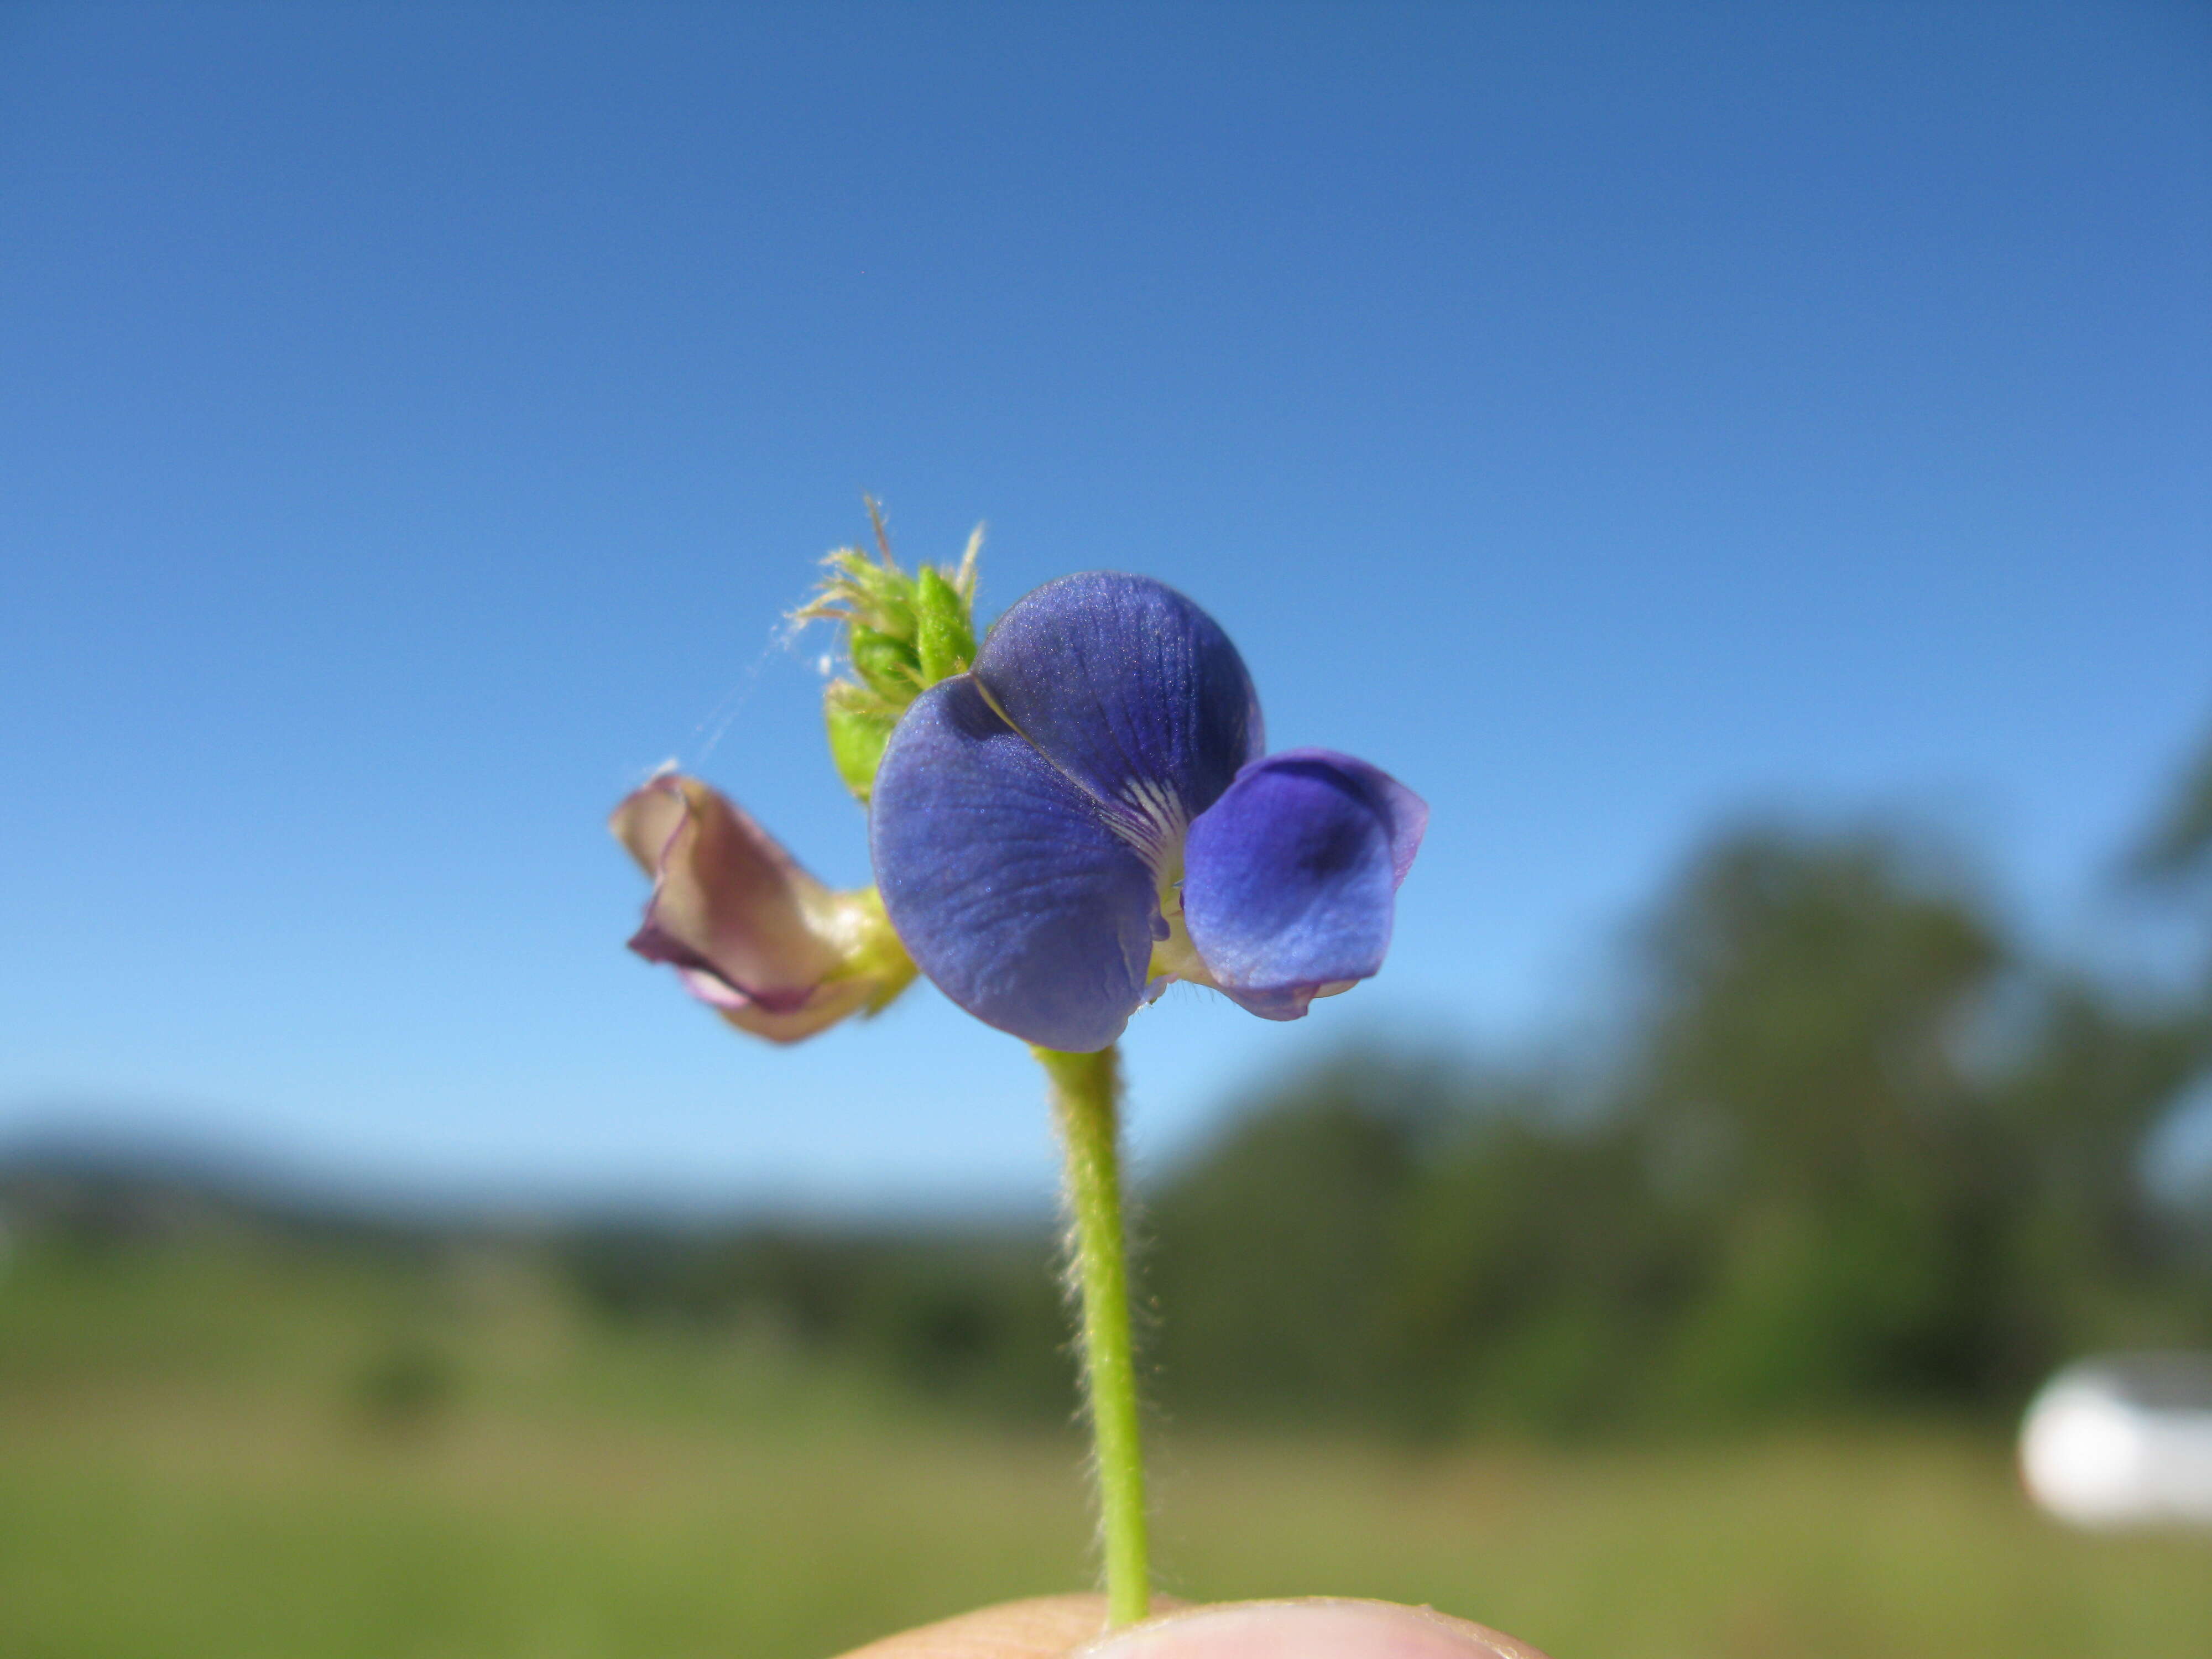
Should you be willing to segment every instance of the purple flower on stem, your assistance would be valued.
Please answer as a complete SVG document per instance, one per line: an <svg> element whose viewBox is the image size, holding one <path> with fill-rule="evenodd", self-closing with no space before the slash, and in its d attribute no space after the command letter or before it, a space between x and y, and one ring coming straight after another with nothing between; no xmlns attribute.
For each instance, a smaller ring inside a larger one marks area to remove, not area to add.
<svg viewBox="0 0 2212 1659"><path fill-rule="evenodd" d="M609 827L654 883L653 896L629 948L647 960L673 965L688 990L741 1030L783 1043L799 1041L857 1012L879 1010L912 980L915 969L893 936L873 891L836 892L812 877L745 813L700 781L665 771L617 805Z"/></svg>
<svg viewBox="0 0 2212 1659"><path fill-rule="evenodd" d="M1240 656L1220 627L1182 595L1148 578L1092 572L1057 580L1030 593L999 619L968 672L940 681L917 696L892 734L873 786L870 842L888 916L915 962L952 1000L985 1022L1048 1049L1094 1053L1115 1041L1133 1011L1176 978L1218 988L1254 1014L1285 1020L1379 970L1390 939L1395 892L1419 849L1427 808L1412 792L1364 761L1321 749L1265 754L1259 702Z"/></svg>

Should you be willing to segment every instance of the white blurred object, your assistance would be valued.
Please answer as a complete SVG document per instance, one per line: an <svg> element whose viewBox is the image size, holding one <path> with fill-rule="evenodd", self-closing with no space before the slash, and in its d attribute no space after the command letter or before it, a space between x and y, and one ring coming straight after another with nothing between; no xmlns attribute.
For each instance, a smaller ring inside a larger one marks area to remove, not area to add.
<svg viewBox="0 0 2212 1659"><path fill-rule="evenodd" d="M2072 1365L2051 1378L2032 1403L2022 1425L2021 1455L2023 1476L2030 1494L2048 1512L2075 1525L2101 1528L2176 1522L2212 1526L2212 1354L2177 1352L2106 1356Z"/></svg>

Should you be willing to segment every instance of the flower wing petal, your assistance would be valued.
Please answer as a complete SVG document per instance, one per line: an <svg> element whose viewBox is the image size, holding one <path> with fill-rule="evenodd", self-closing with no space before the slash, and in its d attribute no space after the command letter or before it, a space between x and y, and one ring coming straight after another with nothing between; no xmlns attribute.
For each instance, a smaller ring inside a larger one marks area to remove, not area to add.
<svg viewBox="0 0 2212 1659"><path fill-rule="evenodd" d="M1372 975L1381 967L1392 932L1395 891L1418 849L1426 819L1425 804L1387 774L1351 757L1320 750L1297 750L1269 757L1244 768L1222 797L1191 825L1186 848L1182 911L1192 943L1218 987L1252 1012L1279 1020L1303 1017L1311 1000Z"/></svg>
<svg viewBox="0 0 2212 1659"><path fill-rule="evenodd" d="M999 618L977 655L973 672L997 709L1051 761L1100 801L1109 804L1155 854L1165 854L1188 820L1209 807L1264 745L1257 696L1240 655L1218 623L1183 595L1152 580L1109 571L1061 577L1030 592Z"/></svg>
<svg viewBox="0 0 2212 1659"><path fill-rule="evenodd" d="M621 802L610 819L610 829L655 882L653 895L630 948L647 959L717 976L750 1004L778 1012L795 1010L839 963L839 954L813 923L833 902L829 892L744 812L700 781L672 773L658 776Z"/></svg>
<svg viewBox="0 0 2212 1659"><path fill-rule="evenodd" d="M875 782L870 814L872 858L888 916L916 963L954 1001L987 1023L1041 1046L1073 1052L1097 1051L1114 1041L1142 998L1158 906L1151 872L1092 800L997 714L969 674L939 682L914 702L894 732Z"/></svg>

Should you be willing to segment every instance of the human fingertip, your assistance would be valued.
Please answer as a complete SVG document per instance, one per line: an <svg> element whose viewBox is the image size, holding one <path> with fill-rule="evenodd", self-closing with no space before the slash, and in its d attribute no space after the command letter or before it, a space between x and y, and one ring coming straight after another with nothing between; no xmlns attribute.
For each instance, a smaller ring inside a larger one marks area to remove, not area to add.
<svg viewBox="0 0 2212 1659"><path fill-rule="evenodd" d="M1544 1659L1535 1650L1493 1632L1425 1609L1375 1601L1316 1598L1299 1601L1237 1603L1195 1608L1129 1627L1078 1650L1077 1659Z"/></svg>

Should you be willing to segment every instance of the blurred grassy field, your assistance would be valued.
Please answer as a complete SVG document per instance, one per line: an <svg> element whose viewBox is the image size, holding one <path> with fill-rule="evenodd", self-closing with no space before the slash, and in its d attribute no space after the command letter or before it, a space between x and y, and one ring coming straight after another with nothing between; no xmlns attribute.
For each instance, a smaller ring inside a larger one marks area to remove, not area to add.
<svg viewBox="0 0 2212 1659"><path fill-rule="evenodd" d="M774 1334L611 1328L580 1316L524 1253L492 1250L398 1266L347 1250L276 1252L245 1239L177 1249L19 1250L0 1274L0 1653L18 1659L229 1655L234 1659L581 1659L581 1656L820 1659L874 1635L988 1601L1083 1585L1090 1577L1075 1440L946 1419L803 1360ZM1164 1588L1200 1600L1322 1591L1426 1601L1516 1632L1565 1659L2035 1655L2197 1659L2212 1651L2212 1540L2181 1535L2085 1539L2045 1524L2019 1498L2003 1445L1950 1432L1894 1429L1826 1432L1710 1448L1409 1449L1161 1434L1158 1455Z"/></svg>

